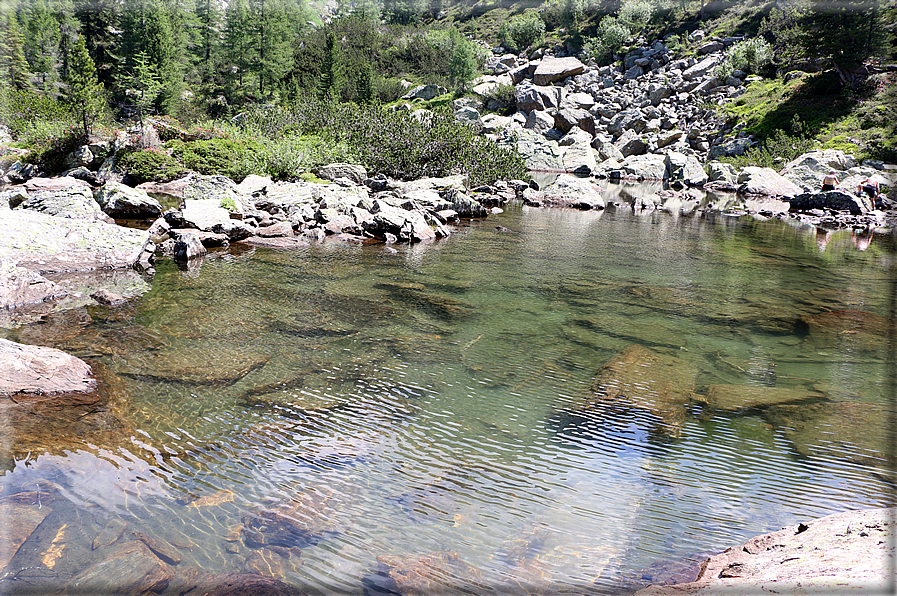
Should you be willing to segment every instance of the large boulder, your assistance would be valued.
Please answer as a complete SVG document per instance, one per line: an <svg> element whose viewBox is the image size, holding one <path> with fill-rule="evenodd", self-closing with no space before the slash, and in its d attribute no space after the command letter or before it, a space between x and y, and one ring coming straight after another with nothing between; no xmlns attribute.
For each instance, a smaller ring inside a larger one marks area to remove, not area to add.
<svg viewBox="0 0 897 596"><path fill-rule="evenodd" d="M732 164L716 161L710 161L704 166L707 173L709 182L718 182L726 186L730 186L734 189L737 183L738 173L736 169Z"/></svg>
<svg viewBox="0 0 897 596"><path fill-rule="evenodd" d="M665 155L651 154L645 155L634 155L626 158L622 163L621 168L623 176L648 180L661 180L666 178L667 166Z"/></svg>
<svg viewBox="0 0 897 596"><path fill-rule="evenodd" d="M874 206L870 198L866 195L857 195L841 189L837 189L829 191L810 193L803 193L787 199L793 211L807 211L813 209L830 209L838 211L848 211L853 215L859 215L874 210Z"/></svg>
<svg viewBox="0 0 897 596"><path fill-rule="evenodd" d="M672 180L680 180L690 186L699 186L707 182L708 177L702 165L698 159L691 155L686 155L675 151L671 151L666 154L667 175Z"/></svg>
<svg viewBox="0 0 897 596"><path fill-rule="evenodd" d="M560 106L562 95L562 88L527 84L517 85L515 98L518 111L525 112L529 112L533 110L544 110L548 108L556 107Z"/></svg>
<svg viewBox="0 0 897 596"><path fill-rule="evenodd" d="M567 174L560 174L556 180L542 191L534 191L527 189L524 193L524 203L531 206L548 207L548 206L573 208L583 210L604 210L605 202L601 194L603 190L591 179L578 177Z"/></svg>
<svg viewBox="0 0 897 596"><path fill-rule="evenodd" d="M595 171L597 163L595 158L594 151L591 146L591 135L588 133L577 128L572 131L557 143L564 148L563 159L564 170L578 174L588 175Z"/></svg>
<svg viewBox="0 0 897 596"><path fill-rule="evenodd" d="M705 58L699 62L688 68L682 73L682 78L688 81L699 79L709 73L719 63L719 57L712 55Z"/></svg>
<svg viewBox="0 0 897 596"><path fill-rule="evenodd" d="M710 147L708 154L708 160L714 160L720 157L731 156L736 156L743 155L754 143L749 137L730 139L714 146Z"/></svg>
<svg viewBox="0 0 897 596"><path fill-rule="evenodd" d="M155 198L151 197L143 190L132 188L119 182L110 181L94 193L94 197L105 213L110 216L117 219L143 219L158 218L162 212L161 204Z"/></svg>
<svg viewBox="0 0 897 596"><path fill-rule="evenodd" d="M362 184L368 177L368 173L364 166L360 165L343 163L334 163L314 168L313 173L320 178L332 181L341 178L345 178L357 184Z"/></svg>
<svg viewBox="0 0 897 596"><path fill-rule="evenodd" d="M556 141L552 141L533 131L521 129L516 131L504 140L503 144L509 145L519 153L530 170L539 171L563 171L562 152Z"/></svg>
<svg viewBox="0 0 897 596"><path fill-rule="evenodd" d="M6 258L20 266L40 272L72 271L102 269L129 268L139 262L150 240L149 234L145 231L100 222L64 218L26 210L0 210L0 229L5 230L0 236L0 258Z"/></svg>
<svg viewBox="0 0 897 596"><path fill-rule="evenodd" d="M82 181L74 178L59 178L55 179L33 180L26 187L29 191L27 197L17 205L9 204L15 209L26 209L59 217L88 220L111 221L109 217L103 213L95 199L89 185Z"/></svg>
<svg viewBox="0 0 897 596"><path fill-rule="evenodd" d="M415 87L409 90L402 98L409 100L420 99L428 101L442 95L446 94L449 91L444 87L433 84L428 84Z"/></svg>
<svg viewBox="0 0 897 596"><path fill-rule="evenodd" d="M237 186L231 179L221 175L215 175L207 176L194 173L183 179L181 195L184 200L213 200L218 201L218 206L223 208L239 217L254 208L251 198L243 195L238 191Z"/></svg>
<svg viewBox="0 0 897 596"><path fill-rule="evenodd" d="M742 194L754 194L772 196L792 197L802 193L803 189L785 178L772 169L753 166L748 166L741 170L736 181L738 185L738 192Z"/></svg>
<svg viewBox="0 0 897 596"><path fill-rule="evenodd" d="M12 261L5 259L0 259L0 309L9 309L21 306L43 302L69 293L55 283L34 272L16 266Z"/></svg>
<svg viewBox="0 0 897 596"><path fill-rule="evenodd" d="M578 75L584 72L585 68L584 64L574 57L567 57L565 58L545 58L539 62L533 76L534 83L537 85L549 85L554 82Z"/></svg>
<svg viewBox="0 0 897 596"><path fill-rule="evenodd" d="M815 150L803 154L785 165L784 172L796 167L803 166L808 167L813 171L825 174L832 170L840 171L844 171L857 166L856 160L851 156L844 153L843 151L831 149Z"/></svg>

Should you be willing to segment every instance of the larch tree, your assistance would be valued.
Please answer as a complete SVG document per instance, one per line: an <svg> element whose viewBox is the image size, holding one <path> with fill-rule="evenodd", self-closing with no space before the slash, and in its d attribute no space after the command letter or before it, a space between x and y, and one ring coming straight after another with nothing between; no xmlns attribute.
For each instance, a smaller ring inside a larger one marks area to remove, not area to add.
<svg viewBox="0 0 897 596"><path fill-rule="evenodd" d="M98 75L96 67L88 51L84 37L79 35L74 43L71 54L69 76L67 82L69 87L65 98L79 116L82 124L84 137L89 139L95 119L101 112L104 106L104 101L103 97L104 87L98 80Z"/></svg>
<svg viewBox="0 0 897 596"><path fill-rule="evenodd" d="M22 7L22 13L25 18L25 25L24 48L26 58L33 73L39 78L41 87L44 93L55 94L53 86L57 78L57 63L60 35L59 27L45 0L29 0Z"/></svg>
<svg viewBox="0 0 897 596"><path fill-rule="evenodd" d="M120 60L119 55L121 36L119 3L115 0L75 0L75 16L79 23L81 33L97 71L97 75L100 82L109 87L114 86Z"/></svg>

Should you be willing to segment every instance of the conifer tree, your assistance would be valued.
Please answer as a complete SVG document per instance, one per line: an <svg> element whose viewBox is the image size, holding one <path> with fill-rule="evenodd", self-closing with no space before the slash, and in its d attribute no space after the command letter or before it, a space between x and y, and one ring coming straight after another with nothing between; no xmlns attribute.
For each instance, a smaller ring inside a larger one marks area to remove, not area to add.
<svg viewBox="0 0 897 596"><path fill-rule="evenodd" d="M58 24L59 30L58 58L59 60L59 75L61 79L66 80L69 75L69 60L71 49L78 34L79 24L74 13L75 9L72 0L55 0L52 6L55 19Z"/></svg>
<svg viewBox="0 0 897 596"><path fill-rule="evenodd" d="M137 110L138 118L142 129L144 116L153 112L158 97L164 91L164 86L146 52L142 51L133 57L133 65L127 78L127 86L126 95L131 98Z"/></svg>
<svg viewBox="0 0 897 596"><path fill-rule="evenodd" d="M329 32L326 37L324 57L319 82L317 88L317 94L319 99L336 101L340 99L342 82L339 47L336 41L336 37L333 32Z"/></svg>
<svg viewBox="0 0 897 596"><path fill-rule="evenodd" d="M229 0L226 12L226 20L224 36L224 60L231 80L235 88L231 94L244 93L245 78L252 60L251 16L249 10L248 0Z"/></svg>
<svg viewBox="0 0 897 596"><path fill-rule="evenodd" d="M449 31L451 54L449 65L449 75L452 85L456 87L462 87L475 76L478 67L473 47L470 41L465 38L456 28L452 27Z"/></svg>
<svg viewBox="0 0 897 596"><path fill-rule="evenodd" d="M40 80L43 91L53 93L52 87L57 77L57 56L60 32L58 25L45 0L29 0L23 7L22 13L26 20L24 42L25 55L31 69Z"/></svg>
<svg viewBox="0 0 897 596"><path fill-rule="evenodd" d="M365 62L358 73L356 79L356 102L360 105L370 105L374 103L373 72L372 68L369 62Z"/></svg>
<svg viewBox="0 0 897 596"><path fill-rule="evenodd" d="M23 39L17 18L11 10L6 15L5 39L6 43L6 51L4 57L4 69L7 74L9 82L13 88L20 90L31 90L31 75L25 55Z"/></svg>
<svg viewBox="0 0 897 596"><path fill-rule="evenodd" d="M255 16L253 30L255 54L253 68L257 74L259 95L264 97L265 93L273 90L273 86L284 77L292 58L291 38L292 34L288 8L284 0L250 0L250 8Z"/></svg>
<svg viewBox="0 0 897 596"><path fill-rule="evenodd" d="M72 48L68 87L67 100L78 114L82 123L84 136L89 137L92 130L93 123L103 108L103 84L98 81L96 67L89 53L83 36L79 35Z"/></svg>
<svg viewBox="0 0 897 596"><path fill-rule="evenodd" d="M121 36L119 4L116 0L75 0L75 16L80 25L80 30L91 58L96 68L99 81L109 88L114 85L120 60L119 55Z"/></svg>

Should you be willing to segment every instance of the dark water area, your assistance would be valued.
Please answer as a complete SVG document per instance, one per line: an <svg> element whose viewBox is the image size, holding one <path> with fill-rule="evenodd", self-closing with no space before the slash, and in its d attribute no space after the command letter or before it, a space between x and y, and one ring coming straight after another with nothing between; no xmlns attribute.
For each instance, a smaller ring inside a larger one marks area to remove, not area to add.
<svg viewBox="0 0 897 596"><path fill-rule="evenodd" d="M27 593L107 580L96 566L137 531L175 550L179 559L166 594L174 594L187 569L211 573L263 572L311 594L384 594L396 590L387 573L429 555L427 593L629 593L653 581L689 578L688 564L763 532L839 511L893 505L894 474L888 439L894 408L888 346L896 254L892 240L878 236L866 247L848 230L824 237L781 221L703 213L543 210L511 205L502 214L459 226L451 237L429 245L361 246L331 242L293 251L230 249L184 266L160 260L149 291L119 310L93 306L47 316L43 322L0 331L8 339L57 347L105 368L118 389L112 408L129 432L46 455L18 455L0 479L7 528L38 515L39 527L15 553L4 555L0 593ZM632 365L617 366L622 354L633 355Z"/></svg>

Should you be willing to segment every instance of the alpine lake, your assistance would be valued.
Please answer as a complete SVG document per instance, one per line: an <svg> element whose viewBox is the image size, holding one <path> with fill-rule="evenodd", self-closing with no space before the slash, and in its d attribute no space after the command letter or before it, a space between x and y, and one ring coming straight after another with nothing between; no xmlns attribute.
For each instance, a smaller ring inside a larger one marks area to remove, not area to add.
<svg viewBox="0 0 897 596"><path fill-rule="evenodd" d="M121 308L88 305L43 315L37 322L0 329L0 338L60 348L93 364L110 390L108 432L4 438L4 471L0 479L2 526L0 593L128 593L124 577L141 567L132 544L146 545L169 575L150 587L163 595L185 593L188 580L208 573L270 575L308 594L624 594L653 583L693 580L700 560L757 534L844 510L893 506L894 343L895 247L892 236L859 237L847 230L828 235L779 220L727 214L724 208L676 215L665 211L533 209L511 202L501 214L459 224L449 238L423 245L361 245L334 241L290 251L230 247L183 265L160 258L144 292ZM653 190L631 185L629 194Z"/></svg>

